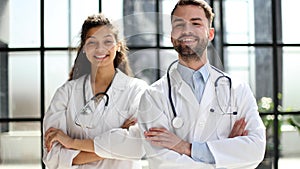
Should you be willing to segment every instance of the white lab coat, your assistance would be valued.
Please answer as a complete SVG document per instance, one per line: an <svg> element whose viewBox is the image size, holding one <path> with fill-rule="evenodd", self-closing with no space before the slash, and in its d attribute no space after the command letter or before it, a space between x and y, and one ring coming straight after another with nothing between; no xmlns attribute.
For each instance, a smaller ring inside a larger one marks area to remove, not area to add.
<svg viewBox="0 0 300 169"><path fill-rule="evenodd" d="M48 153L44 147L43 161L49 169L55 169L60 168L65 169L70 168L93 169L110 169L141 169L140 159L145 153L141 142L139 129L137 125L130 127L129 130L119 128L126 119L137 115L138 105L140 97L147 85L144 81L127 76L117 69L117 72L110 88L108 91L109 99L107 110L103 114L104 101L101 101L96 111L99 116L95 117L97 124L96 128L92 129L82 128L76 125L74 121L76 114L84 105L83 96L83 86L84 76L78 79L67 82L57 90L46 113L45 112L43 131L44 132L51 127L58 128L73 138L84 139L89 138L94 140L95 154L108 159L83 165L71 165L73 158L80 152L77 150L73 150L67 149L56 143L50 152ZM90 77L88 77L85 88L87 101L94 96L93 95L90 81Z"/></svg>
<svg viewBox="0 0 300 169"><path fill-rule="evenodd" d="M221 74L213 69L209 66L210 75L204 90L203 96L200 105L188 84L184 82L176 69L170 72L172 91L172 96L178 116L182 118L184 122L184 127L177 129L172 128L171 122L174 116L168 98L168 89L166 75L149 87L142 96L139 111L138 120L142 132L152 127L163 127L173 132L178 136L188 142L206 142L215 159L216 164L212 165L194 161L191 157L177 153L171 150L151 145L148 141L144 141L144 145L149 163L151 169L179 169L186 168L193 169L226 168L253 169L261 162L264 156L266 140L265 135L265 128L257 110L256 101L248 85L244 83L240 83L232 79L232 88L233 94L232 98L236 105L237 115L221 115L220 110L217 104L214 84L216 80ZM247 123L246 128L249 132L248 136L237 137L229 139L228 137L234 122L244 116ZM208 111L213 108L214 112Z"/></svg>

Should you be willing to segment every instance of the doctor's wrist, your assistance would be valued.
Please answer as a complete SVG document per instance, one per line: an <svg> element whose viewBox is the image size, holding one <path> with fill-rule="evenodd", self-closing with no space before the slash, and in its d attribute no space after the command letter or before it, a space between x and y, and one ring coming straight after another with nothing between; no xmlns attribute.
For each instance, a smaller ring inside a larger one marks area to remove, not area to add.
<svg viewBox="0 0 300 169"><path fill-rule="evenodd" d="M191 155L191 143L185 142L186 145L185 154L190 157Z"/></svg>
<svg viewBox="0 0 300 169"><path fill-rule="evenodd" d="M83 139L85 140L77 139L73 139L72 147L70 148L77 150L79 150L87 152L94 152L94 141L91 139Z"/></svg>
<svg viewBox="0 0 300 169"><path fill-rule="evenodd" d="M179 151L180 154L184 154L188 156L191 156L191 143L187 142L182 140L179 144L179 146L178 146L180 150Z"/></svg>

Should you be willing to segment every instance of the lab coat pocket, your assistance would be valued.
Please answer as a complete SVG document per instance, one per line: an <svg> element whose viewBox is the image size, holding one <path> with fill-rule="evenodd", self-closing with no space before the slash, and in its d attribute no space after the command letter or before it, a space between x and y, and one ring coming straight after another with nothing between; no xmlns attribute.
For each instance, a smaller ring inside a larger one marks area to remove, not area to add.
<svg viewBox="0 0 300 169"><path fill-rule="evenodd" d="M221 139L228 138L228 136L229 136L232 129L233 125L236 120L236 116L235 115L225 114L223 114L218 124L217 129L217 135L218 139Z"/></svg>

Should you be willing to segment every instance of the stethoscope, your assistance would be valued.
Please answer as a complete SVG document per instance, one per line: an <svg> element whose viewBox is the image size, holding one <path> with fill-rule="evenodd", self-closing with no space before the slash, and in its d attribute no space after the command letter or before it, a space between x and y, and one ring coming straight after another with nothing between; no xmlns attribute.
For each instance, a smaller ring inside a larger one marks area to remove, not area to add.
<svg viewBox="0 0 300 169"><path fill-rule="evenodd" d="M237 115L237 111L233 111L229 110L229 107L236 107L231 103L234 102L230 99L232 99L231 92L232 85L231 78L228 76L227 76L222 72L216 68L212 66L210 67L214 69L214 70L221 74L216 80L214 84L216 96L217 103L221 111L220 115L221 114L223 115L228 114ZM173 113L172 126L177 129L182 127L184 124L184 122L182 118L178 116L177 115L177 114L174 103L172 98L171 89L171 83L170 76L169 72L171 68L178 60L174 60L169 66L167 70L167 74L168 92L168 97L171 107ZM218 82L222 79L224 79L225 78L229 83L228 88L229 92L229 96L228 103L225 110L221 107L218 97L219 96L219 92L217 90L218 86ZM211 108L210 111L211 112L216 112L215 109Z"/></svg>
<svg viewBox="0 0 300 169"><path fill-rule="evenodd" d="M111 86L113 80L110 83L104 92L99 92L95 94L92 98L87 101L86 98L86 90L85 90L87 78L88 78L88 74L87 74L84 79L83 86L83 99L84 105L82 109L80 110L79 115L89 115L94 112L92 112L91 104L93 104L95 102L99 102L99 96L104 96L100 99L106 98L105 100L103 112L102 113L105 111L108 105L109 101L109 94L108 96L107 92ZM81 124L79 121L79 117L80 116L76 115L75 122L76 125L82 127L90 128L94 128L94 126L86 124ZM113 78L114 80L115 74Z"/></svg>
<svg viewBox="0 0 300 169"><path fill-rule="evenodd" d="M105 91L103 92L99 92L94 95L88 102L92 101L96 101L100 95L102 95L106 97L105 106L106 107L108 106L109 98L108 94L107 93L107 92L111 86L113 80L112 80ZM88 75L86 75L83 83L83 97L84 105L87 105L86 96L86 90L85 90L87 78L88 78Z"/></svg>

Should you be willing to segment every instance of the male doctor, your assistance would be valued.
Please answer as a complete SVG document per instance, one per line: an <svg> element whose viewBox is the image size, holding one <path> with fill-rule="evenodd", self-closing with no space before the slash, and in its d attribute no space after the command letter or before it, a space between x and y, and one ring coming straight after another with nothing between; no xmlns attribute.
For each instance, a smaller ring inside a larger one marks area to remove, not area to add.
<svg viewBox="0 0 300 169"><path fill-rule="evenodd" d="M179 169L186 168L190 169L211 168L226 168L253 169L263 160L265 149L266 140L265 135L265 128L257 110L257 106L256 101L248 85L232 79L219 70L213 67L208 63L207 54L207 48L209 41L213 40L214 36L214 28L211 27L214 15L210 6L203 0L180 0L174 8L171 14L171 21L172 25L171 40L175 49L178 53L178 62L177 67L172 70L146 90L141 99L140 106L139 118L138 122L145 137L144 146L146 151L150 169Z"/></svg>

